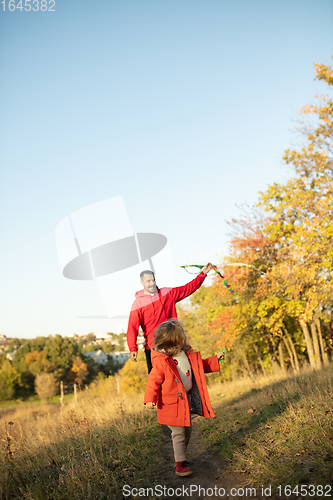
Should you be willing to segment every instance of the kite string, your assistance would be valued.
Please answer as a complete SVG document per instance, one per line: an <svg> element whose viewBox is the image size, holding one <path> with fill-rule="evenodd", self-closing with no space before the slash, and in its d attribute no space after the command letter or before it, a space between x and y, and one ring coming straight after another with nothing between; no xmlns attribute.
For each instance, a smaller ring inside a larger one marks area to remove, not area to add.
<svg viewBox="0 0 333 500"><path fill-rule="evenodd" d="M219 269L214 269L215 273L219 275L223 281L224 285L228 288L231 293L236 293L234 294L238 295L238 292L236 292L232 289L227 280L218 270ZM195 267L201 270L202 269L206 266L203 265L183 265L185 266L180 266L180 267L185 269L188 272L186 268L189 267ZM194 273L190 273L190 274L194 274ZM200 274L198 273L196 273L196 274Z"/></svg>

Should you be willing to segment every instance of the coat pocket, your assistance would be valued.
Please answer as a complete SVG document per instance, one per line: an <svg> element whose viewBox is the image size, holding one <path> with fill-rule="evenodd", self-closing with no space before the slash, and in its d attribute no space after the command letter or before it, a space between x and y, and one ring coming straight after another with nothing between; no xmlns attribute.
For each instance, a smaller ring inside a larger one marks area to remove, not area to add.
<svg viewBox="0 0 333 500"><path fill-rule="evenodd" d="M172 396L160 396L158 402L157 407L159 411L161 416L176 417L178 416L178 409L179 399L178 395L174 395Z"/></svg>

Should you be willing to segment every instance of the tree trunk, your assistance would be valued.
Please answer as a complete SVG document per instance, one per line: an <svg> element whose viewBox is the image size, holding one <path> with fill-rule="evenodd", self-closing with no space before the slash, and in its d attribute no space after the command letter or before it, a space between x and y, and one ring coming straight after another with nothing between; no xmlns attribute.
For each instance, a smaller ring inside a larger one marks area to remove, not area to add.
<svg viewBox="0 0 333 500"><path fill-rule="evenodd" d="M273 334L270 338L273 346L272 361L273 372L276 373L280 373L280 365L277 358L276 353L277 349L275 339ZM279 336L278 334L277 336Z"/></svg>
<svg viewBox="0 0 333 500"><path fill-rule="evenodd" d="M242 349L242 354L244 362L244 365L248 373L248 375L252 377L253 375L251 368L250 370L250 366L249 364L246 356L243 350Z"/></svg>
<svg viewBox="0 0 333 500"><path fill-rule="evenodd" d="M327 353L325 349L325 342L322 336L320 321L320 320L317 314L315 320L316 325L318 333L319 341L320 344L322 357L324 364L329 364L329 359Z"/></svg>
<svg viewBox="0 0 333 500"><path fill-rule="evenodd" d="M253 343L253 346L256 353L258 357L258 362L259 360L260 365L265 376L266 376L266 371L264 367L263 362L260 355L258 348L256 345L256 344Z"/></svg>
<svg viewBox="0 0 333 500"><path fill-rule="evenodd" d="M319 341L316 326L314 321L313 320L310 324L310 326L312 337L315 355L315 359L317 367L320 368L322 364L320 353Z"/></svg>
<svg viewBox="0 0 333 500"><path fill-rule="evenodd" d="M300 369L298 357L293 340L287 329L283 326L283 330L286 336L288 341L293 355L295 367L296 371L299 371Z"/></svg>
<svg viewBox="0 0 333 500"><path fill-rule="evenodd" d="M311 367L315 369L316 367L315 356L313 348L312 340L309 332L307 324L301 320L300 324L304 335L304 337L306 344L308 356L310 364Z"/></svg>
<svg viewBox="0 0 333 500"><path fill-rule="evenodd" d="M294 361L294 357L292 352L288 343L288 339L282 334L281 335L282 339L285 345L288 352L289 357L292 367L294 371L296 370Z"/></svg>
<svg viewBox="0 0 333 500"><path fill-rule="evenodd" d="M281 341L280 340L278 347L279 355L280 365L283 372L286 372L286 367L284 359L283 345Z"/></svg>

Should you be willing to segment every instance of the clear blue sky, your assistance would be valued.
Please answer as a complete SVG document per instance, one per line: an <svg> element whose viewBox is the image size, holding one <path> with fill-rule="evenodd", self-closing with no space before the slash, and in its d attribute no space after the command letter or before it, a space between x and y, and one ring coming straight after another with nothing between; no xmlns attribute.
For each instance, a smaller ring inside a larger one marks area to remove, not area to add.
<svg viewBox="0 0 333 500"><path fill-rule="evenodd" d="M95 332L99 335L127 325L115 320L77 320L80 315L105 314L95 283L70 281L62 276L58 260L54 234L55 227L65 216L90 204L115 196L123 196L134 231L163 233L169 238L177 284L184 284L190 276L178 269L181 264L216 259L218 254L227 252L228 227L224 222L237 214L236 204L256 202L258 192L274 181L283 181L289 174L281 159L284 151L296 141L293 131L299 108L326 91L325 84L314 81L313 62L332 64L333 49L333 3L329 0L258 1L190 0L55 0L55 12L10 12L6 1L6 11L0 6L0 132L1 202L1 296L0 333L17 337Z"/></svg>

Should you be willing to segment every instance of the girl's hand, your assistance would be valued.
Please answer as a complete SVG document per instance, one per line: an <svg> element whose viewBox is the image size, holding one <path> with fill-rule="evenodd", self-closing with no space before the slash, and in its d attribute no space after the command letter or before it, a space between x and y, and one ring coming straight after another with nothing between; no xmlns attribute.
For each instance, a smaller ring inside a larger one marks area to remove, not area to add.
<svg viewBox="0 0 333 500"><path fill-rule="evenodd" d="M153 402L148 402L147 401L146 406L148 409L152 409L157 405Z"/></svg>

